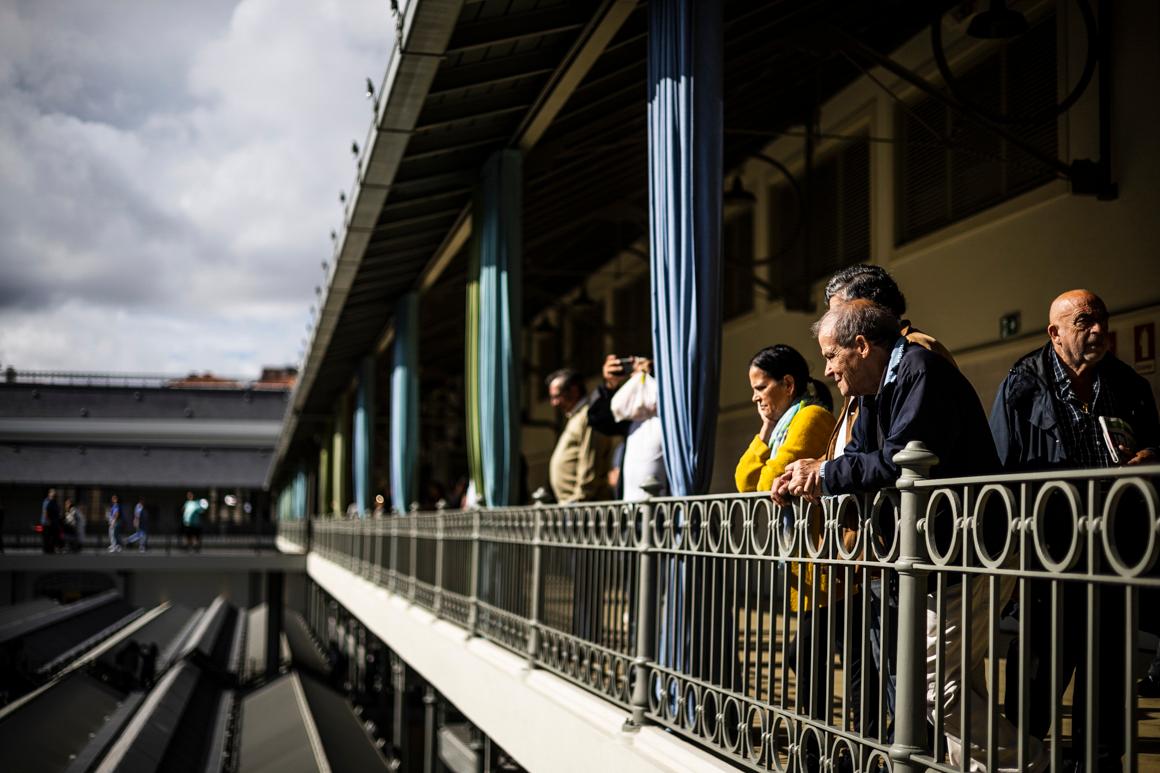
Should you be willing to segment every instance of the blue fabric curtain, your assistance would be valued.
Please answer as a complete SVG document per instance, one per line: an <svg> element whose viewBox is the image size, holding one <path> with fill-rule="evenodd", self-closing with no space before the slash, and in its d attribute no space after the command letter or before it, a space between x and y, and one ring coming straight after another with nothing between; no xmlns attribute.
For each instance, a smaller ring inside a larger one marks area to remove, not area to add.
<svg viewBox="0 0 1160 773"><path fill-rule="evenodd" d="M478 261L478 296L476 328L478 336L477 430L484 503L492 507L518 504L520 473L520 339L522 311L522 156L519 150L504 150L496 153L485 163L473 213L473 234Z"/></svg>
<svg viewBox="0 0 1160 773"><path fill-rule="evenodd" d="M393 365L391 383L390 459L391 481L391 502L393 509L403 513L408 511L411 502L417 499L418 417L418 339L419 335L418 312L418 296L412 292L400 299L395 312L395 336L393 346Z"/></svg>
<svg viewBox="0 0 1160 773"><path fill-rule="evenodd" d="M355 500L361 513L365 514L371 507L371 473L373 461L374 438L375 368L376 364L374 356L365 356L361 362L356 393L356 403L353 422L353 437L352 446Z"/></svg>
<svg viewBox="0 0 1160 773"><path fill-rule="evenodd" d="M664 458L672 494L680 496L706 493L711 480L718 406L721 324L722 122L722 28L720 0L650 0L648 78L649 183L653 345L658 383L658 410L662 426Z"/></svg>

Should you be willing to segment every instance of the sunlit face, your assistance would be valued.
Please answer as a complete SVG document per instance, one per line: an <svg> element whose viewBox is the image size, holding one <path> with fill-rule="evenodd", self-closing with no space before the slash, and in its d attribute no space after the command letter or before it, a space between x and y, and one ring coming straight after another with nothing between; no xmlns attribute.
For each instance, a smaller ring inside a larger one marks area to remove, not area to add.
<svg viewBox="0 0 1160 773"><path fill-rule="evenodd" d="M871 373L867 363L869 348L864 339L859 336L854 347L840 347L827 329L819 333L819 344L825 363L825 375L833 380L844 397L874 394L877 390L878 375Z"/></svg>
<svg viewBox="0 0 1160 773"><path fill-rule="evenodd" d="M752 390L752 401L758 408L760 412L772 421L777 421L792 404L795 385L793 376L787 375L780 379L776 379L757 366L751 366L749 370L749 379Z"/></svg>
<svg viewBox="0 0 1160 773"><path fill-rule="evenodd" d="M1094 296L1086 296L1073 303L1064 305L1054 317L1048 331L1055 349L1062 360L1073 368L1096 365L1107 354L1110 344L1108 333L1108 312L1100 299Z"/></svg>

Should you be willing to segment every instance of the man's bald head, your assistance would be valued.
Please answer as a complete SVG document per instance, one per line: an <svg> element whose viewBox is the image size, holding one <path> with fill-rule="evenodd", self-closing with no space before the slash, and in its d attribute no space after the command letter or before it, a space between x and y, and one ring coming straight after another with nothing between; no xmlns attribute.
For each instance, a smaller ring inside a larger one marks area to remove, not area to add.
<svg viewBox="0 0 1160 773"><path fill-rule="evenodd" d="M1108 325L1108 312L1103 300L1093 293L1084 289L1075 289L1061 294L1051 304L1047 331L1057 355L1076 374L1082 373L1098 364L1106 354L1109 348Z"/></svg>

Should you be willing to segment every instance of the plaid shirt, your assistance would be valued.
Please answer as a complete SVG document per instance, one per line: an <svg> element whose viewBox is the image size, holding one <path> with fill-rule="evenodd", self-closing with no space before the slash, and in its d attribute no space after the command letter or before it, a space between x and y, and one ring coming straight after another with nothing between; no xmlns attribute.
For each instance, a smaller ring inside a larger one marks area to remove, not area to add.
<svg viewBox="0 0 1160 773"><path fill-rule="evenodd" d="M1112 407L1113 401L1109 389L1103 388L1098 372L1093 385L1093 396L1090 404L1084 404L1075 393L1071 382L1057 353L1053 350L1051 354L1053 369L1055 394L1061 410L1057 412L1057 423L1060 430L1060 438L1068 454L1069 459L1075 462L1077 467L1092 468L1105 468L1114 466L1110 452L1105 443L1098 421L1099 416L1114 416Z"/></svg>

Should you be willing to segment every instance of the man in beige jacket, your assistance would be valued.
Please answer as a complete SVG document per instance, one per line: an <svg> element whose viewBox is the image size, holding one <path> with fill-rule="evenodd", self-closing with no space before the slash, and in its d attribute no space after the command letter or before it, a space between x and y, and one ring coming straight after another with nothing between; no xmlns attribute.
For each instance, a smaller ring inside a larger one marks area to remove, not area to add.
<svg viewBox="0 0 1160 773"><path fill-rule="evenodd" d="M563 369L551 374L546 380L552 405L563 413L566 422L549 463L549 481L557 503L600 500L609 498L608 475L612 446L609 438L593 430L588 423L588 396L581 376L575 370Z"/></svg>

